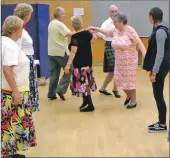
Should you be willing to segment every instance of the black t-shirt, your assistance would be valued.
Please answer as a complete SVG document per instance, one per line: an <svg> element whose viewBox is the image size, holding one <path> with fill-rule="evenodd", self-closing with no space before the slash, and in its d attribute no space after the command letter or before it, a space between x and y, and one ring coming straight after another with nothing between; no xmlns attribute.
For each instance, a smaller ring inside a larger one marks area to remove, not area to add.
<svg viewBox="0 0 170 158"><path fill-rule="evenodd" d="M91 45L91 41L93 36L92 35L89 31L82 31L77 33L72 36L71 41L69 45L69 50L71 50L71 46L76 46L78 47L75 57L73 61L73 64L74 68L78 68L85 67L87 66L92 67L92 56Z"/></svg>

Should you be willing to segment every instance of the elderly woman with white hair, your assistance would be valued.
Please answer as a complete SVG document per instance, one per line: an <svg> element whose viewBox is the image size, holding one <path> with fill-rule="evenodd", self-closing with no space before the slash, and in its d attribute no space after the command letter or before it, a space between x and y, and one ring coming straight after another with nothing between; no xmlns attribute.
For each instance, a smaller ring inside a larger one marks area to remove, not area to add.
<svg viewBox="0 0 170 158"><path fill-rule="evenodd" d="M144 57L146 53L146 50L144 46L137 33L131 26L127 25L127 20L128 22L126 15L123 13L118 13L113 17L112 17L114 24L116 28L110 31L103 29L102 29L95 27L90 27L89 30L94 30L103 34L107 36L108 37L112 37L112 46L115 50L115 64L114 79L117 86L117 87L122 89L126 93L127 97L124 103L124 105L128 105L126 109L131 109L136 107L137 104L136 99L136 73L138 62L138 54L137 49L138 47L143 54Z"/></svg>
<svg viewBox="0 0 170 158"><path fill-rule="evenodd" d="M1 53L2 57L2 78L1 101L1 157L12 157L23 158L26 156L17 154L17 150L24 151L31 147L36 146L36 141L34 125L32 115L31 107L29 97L29 60L23 51L17 46L16 42L21 36L23 28L23 20L22 20L16 16L10 16L5 19L2 30L2 49Z"/></svg>
<svg viewBox="0 0 170 158"><path fill-rule="evenodd" d="M83 26L82 20L81 16L75 16L71 18L72 22L72 25L76 33L72 36L71 41L69 45L70 53L69 59L65 68L65 73L68 74L70 73L70 65L73 63L74 68L72 72L70 87L73 95L84 98L83 99L83 103L80 108L80 112L89 112L94 111L94 107L91 96L91 90L94 91L97 89L93 73L92 64L92 57L91 42L96 36L89 32L90 31L83 30L82 26Z"/></svg>
<svg viewBox="0 0 170 158"><path fill-rule="evenodd" d="M30 84L30 99L32 107L32 111L34 112L39 111L39 97L38 88L37 77L36 66L35 64L33 55L34 55L33 41L31 37L28 32L27 32L25 27L26 25L29 21L32 15L33 9L31 5L29 4L21 3L19 4L18 4L14 10L14 15L19 17L20 18L24 21L24 29L23 29L21 38L18 40L17 41L18 46L20 47L22 51L26 54L30 61L30 74L29 78Z"/></svg>

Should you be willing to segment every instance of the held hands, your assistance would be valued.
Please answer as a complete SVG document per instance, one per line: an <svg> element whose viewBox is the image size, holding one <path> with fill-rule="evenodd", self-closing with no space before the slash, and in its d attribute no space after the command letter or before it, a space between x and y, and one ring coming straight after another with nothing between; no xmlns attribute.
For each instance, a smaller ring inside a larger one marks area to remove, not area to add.
<svg viewBox="0 0 170 158"><path fill-rule="evenodd" d="M14 101L13 104L16 105L22 104L22 100L21 93L18 91L13 91L12 96Z"/></svg>
<svg viewBox="0 0 170 158"><path fill-rule="evenodd" d="M65 68L64 67L64 72L65 74L69 74L70 72L70 65L67 64Z"/></svg>
<svg viewBox="0 0 170 158"><path fill-rule="evenodd" d="M95 29L95 27L91 26L86 29L88 31L94 31Z"/></svg>
<svg viewBox="0 0 170 158"><path fill-rule="evenodd" d="M156 73L149 72L149 76L150 80L152 83L156 82Z"/></svg>

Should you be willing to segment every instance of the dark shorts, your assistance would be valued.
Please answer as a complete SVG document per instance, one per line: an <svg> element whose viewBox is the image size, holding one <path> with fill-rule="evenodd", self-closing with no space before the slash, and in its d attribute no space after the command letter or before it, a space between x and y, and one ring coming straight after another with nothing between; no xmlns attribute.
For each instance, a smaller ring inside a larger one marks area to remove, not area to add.
<svg viewBox="0 0 170 158"><path fill-rule="evenodd" d="M115 55L114 52L115 54L113 47L112 49L111 42L110 41L106 41L105 45L104 56L104 60L103 71L106 72L114 72L115 59Z"/></svg>

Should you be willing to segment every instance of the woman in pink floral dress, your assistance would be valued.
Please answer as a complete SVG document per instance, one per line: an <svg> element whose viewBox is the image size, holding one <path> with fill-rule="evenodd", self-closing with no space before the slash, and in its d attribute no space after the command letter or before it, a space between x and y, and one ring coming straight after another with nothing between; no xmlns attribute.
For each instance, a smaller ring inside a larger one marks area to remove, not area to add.
<svg viewBox="0 0 170 158"><path fill-rule="evenodd" d="M125 99L124 105L128 105L126 109L131 109L136 107L137 103L136 102L136 73L138 62L138 54L137 47L139 48L143 55L145 55L146 51L146 50L143 44L135 30L131 27L132 26L127 25L127 18L125 14L121 13L117 13L113 18L113 19L116 29L115 29L111 31L105 30L96 27L92 27L88 28L91 29L106 35L107 36L112 36L113 38L112 42L112 46L115 50L115 62L114 79L117 86L119 88L123 89L127 96L126 101Z"/></svg>

